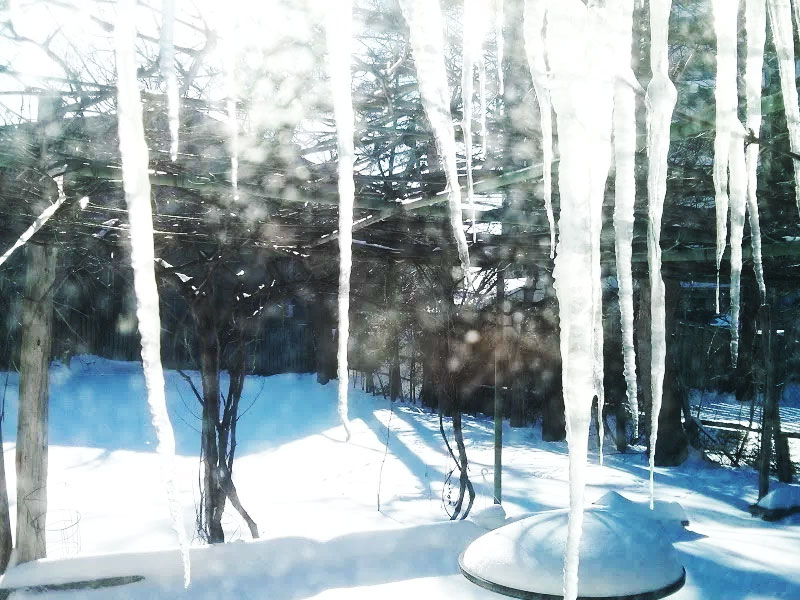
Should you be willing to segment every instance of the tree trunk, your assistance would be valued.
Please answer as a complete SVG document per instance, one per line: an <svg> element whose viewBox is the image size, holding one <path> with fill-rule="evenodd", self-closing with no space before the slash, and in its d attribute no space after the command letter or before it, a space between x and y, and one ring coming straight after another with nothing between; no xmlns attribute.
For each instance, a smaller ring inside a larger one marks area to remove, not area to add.
<svg viewBox="0 0 800 600"><path fill-rule="evenodd" d="M753 363L757 359L754 355L754 348L757 314L759 303L758 292L755 285L741 285L740 336L737 366L734 372L734 386L736 398L739 402L751 401L755 394L753 374Z"/></svg>
<svg viewBox="0 0 800 600"><path fill-rule="evenodd" d="M365 389L366 393L373 394L376 392L374 380L374 372L371 370L365 372Z"/></svg>
<svg viewBox="0 0 800 600"><path fill-rule="evenodd" d="M208 307L195 307L194 313L199 345L203 403L201 441L201 457L203 464L203 488L202 492L200 533L205 536L208 543L224 543L224 534L221 523L225 500L225 494L222 488L218 468L220 452L217 441L217 429L219 418L220 391L219 386L219 347L215 325Z"/></svg>
<svg viewBox="0 0 800 600"><path fill-rule="evenodd" d="M651 381L650 307L650 286L647 277L639 278L639 293L635 295L635 300L638 296L638 312L636 322L635 335L638 382L638 392L640 412L644 409L645 416L644 423L651 424L650 413L652 404ZM636 415L632 418L638 418L641 425L640 415ZM645 429L639 426L640 435ZM637 439L632 441L636 443Z"/></svg>
<svg viewBox="0 0 800 600"><path fill-rule="evenodd" d="M627 396L627 386L624 374L623 346L622 341L620 308L618 302L604 303L605 315L603 322L603 329L604 339L603 350L604 376L603 387L605 391L605 402L609 409L613 407L613 413L615 417L615 431L607 431L613 435L616 448L619 452L626 452L628 443L626 430L629 420Z"/></svg>
<svg viewBox="0 0 800 600"><path fill-rule="evenodd" d="M659 432L657 444L655 451L655 466L676 466L682 464L688 456L688 438L683 428L681 417L682 405L681 390L677 383L676 360L676 339L675 316L678 300L679 284L678 280L666 279L665 284L665 329L667 333L667 347L661 411L659 415Z"/></svg>
<svg viewBox="0 0 800 600"><path fill-rule="evenodd" d="M524 417L525 395L526 392L523 379L523 373L519 370L513 377L510 388L511 404L510 427L525 427L527 424Z"/></svg>
<svg viewBox="0 0 800 600"><path fill-rule="evenodd" d="M780 415L777 404L773 408L774 438L776 461L776 467L778 480L783 483L792 483L793 477L793 470L787 436L781 433ZM779 392L776 397L782 397Z"/></svg>
<svg viewBox="0 0 800 600"><path fill-rule="evenodd" d="M392 403L402 396L402 385L400 365L400 350L399 327L395 327L393 339L391 343L392 347L392 359L390 370L390 396Z"/></svg>
<svg viewBox="0 0 800 600"><path fill-rule="evenodd" d="M424 406L432 409L438 407L438 403L435 380L436 382L435 366L437 359L437 337L435 332L428 330L423 332L421 345L422 361L422 383L420 388L419 397L420 403Z"/></svg>
<svg viewBox="0 0 800 600"><path fill-rule="evenodd" d="M768 493L772 451L773 419L773 407L775 403L774 392L774 369L772 353L772 330L770 308L768 304L763 304L759 311L759 324L762 334L762 348L764 383L764 397L762 409L762 419L759 470L759 500Z"/></svg>
<svg viewBox="0 0 800 600"><path fill-rule="evenodd" d="M566 439L566 431L565 408L561 389L554 390L545 400L542 429L542 437L543 441L560 441Z"/></svg>
<svg viewBox="0 0 800 600"><path fill-rule="evenodd" d="M496 331L497 339L495 343L494 356L495 361L494 380L494 488L493 496L495 504L502 504L502 447L503 413L504 359L505 346L504 339L505 316L503 308L505 300L505 278L503 270L499 270L497 276L496 321Z"/></svg>
<svg viewBox="0 0 800 600"><path fill-rule="evenodd" d="M4 573L8 565L12 549L13 542L10 521L9 505L5 467L4 454L2 451L3 446L2 433L2 429L0 426L0 574ZM0 415L0 422L2 422L4 415Z"/></svg>
<svg viewBox="0 0 800 600"><path fill-rule="evenodd" d="M15 564L46 557L45 533L47 502L48 416L48 376L52 337L53 299L57 253L57 248L29 243L27 247L27 271L22 313L22 343L20 361L19 409L16 452L17 490L17 523Z"/></svg>
<svg viewBox="0 0 800 600"><path fill-rule="evenodd" d="M324 297L318 297L316 302L311 307L311 315L315 344L315 367L317 374L317 380L320 384L324 385L337 377L337 342L335 333L336 327L335 313Z"/></svg>
<svg viewBox="0 0 800 600"><path fill-rule="evenodd" d="M566 439L566 427L565 408L563 396L562 373L562 366L559 343L561 333L558 319L557 304L551 296L553 314L551 335L555 337L554 342L555 346L558 350L552 353L549 363L552 367L554 376L548 380L548 384L544 387L542 429L542 441L560 441Z"/></svg>
<svg viewBox="0 0 800 600"><path fill-rule="evenodd" d="M229 471L225 470L221 479L221 483L228 498L233 506L245 521L253 539L259 539L259 533L257 525L243 506L238 496L238 493L233 483L231 475Z"/></svg>
<svg viewBox="0 0 800 600"><path fill-rule="evenodd" d="M236 348L228 365L229 377L229 388L228 395L225 401L222 421L218 428L219 432L219 469L221 490L247 524L253 539L259 539L259 534L257 525L243 506L232 479L233 465L237 443L236 438L236 433L239 414L239 407L245 379L245 348L244 331L239 331L235 344ZM222 507L224 511L224 497Z"/></svg>
<svg viewBox="0 0 800 600"><path fill-rule="evenodd" d="M475 499L475 492L468 474L468 461L463 437L461 411L460 403L457 398L454 402L455 406L453 413L453 430L458 452L458 458L457 462L460 473L459 482L459 498L453 514L453 519L457 518L462 509L464 496L467 492L469 497L468 504L461 515L461 520L466 519L470 512Z"/></svg>

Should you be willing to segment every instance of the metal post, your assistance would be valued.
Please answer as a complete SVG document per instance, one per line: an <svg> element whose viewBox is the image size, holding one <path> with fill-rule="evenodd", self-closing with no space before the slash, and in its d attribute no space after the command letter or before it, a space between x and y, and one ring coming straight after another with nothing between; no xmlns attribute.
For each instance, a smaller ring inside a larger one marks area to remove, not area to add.
<svg viewBox="0 0 800 600"><path fill-rule="evenodd" d="M504 328L505 324L504 309L505 295L504 272L498 269L497 280L497 305L496 309L497 321L497 334L498 340L495 346L494 419L494 504L502 504L502 436L503 414L503 391L502 393L505 344Z"/></svg>
<svg viewBox="0 0 800 600"><path fill-rule="evenodd" d="M774 398L773 368L772 345L772 328L769 304L764 304L760 307L759 316L759 326L761 330L763 366L764 379L762 409L762 424L761 428L759 476L759 500L769 492L769 479L771 466L772 448L772 429L773 421L772 417Z"/></svg>

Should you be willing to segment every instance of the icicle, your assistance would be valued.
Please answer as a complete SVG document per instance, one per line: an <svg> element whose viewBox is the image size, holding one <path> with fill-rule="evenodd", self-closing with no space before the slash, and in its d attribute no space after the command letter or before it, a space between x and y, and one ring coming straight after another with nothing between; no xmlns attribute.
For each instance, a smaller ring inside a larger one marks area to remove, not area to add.
<svg viewBox="0 0 800 600"><path fill-rule="evenodd" d="M476 243L476 215L474 203L474 189L472 167L472 110L474 77L475 43L476 23L479 19L478 12L478 0L464 0L462 52L462 106L463 110L462 127L465 149L466 171L467 184L466 191L470 209L473 243Z"/></svg>
<svg viewBox="0 0 800 600"><path fill-rule="evenodd" d="M487 131L486 127L487 121L487 101L486 78L486 67L482 55L478 63L479 87L479 94L481 106L481 127L482 153L485 159L487 151Z"/></svg>
<svg viewBox="0 0 800 600"><path fill-rule="evenodd" d="M769 18L775 46L779 61L779 69L784 107L789 134L790 150L795 153L800 153L800 108L798 104L798 95L795 77L795 66L794 45L791 8L789 0L768 0ZM800 211L800 161L793 160L796 202Z"/></svg>
<svg viewBox="0 0 800 600"><path fill-rule="evenodd" d="M747 104L746 127L757 139L760 134L761 120L761 102L764 48L766 33L766 19L765 0L746 0L746 17L745 22L747 38L747 53L745 75L746 100ZM752 142L746 147L747 191L747 208L749 215L754 270L760 293L761 303L765 302L766 294L763 272L759 215L757 199L757 169L759 149L758 143ZM795 10L800 5L795 3Z"/></svg>
<svg viewBox="0 0 800 600"><path fill-rule="evenodd" d="M677 100L677 92L668 75L667 42L671 0L651 0L650 7L651 46L651 65L652 77L646 91L648 171L647 189L648 193L648 262L651 290L651 390L652 402L649 464L650 470L650 509L654 507L654 462L658 431L658 419L661 407L666 354L665 307L665 293L661 270L660 232L667 178L667 159L669 150L671 117Z"/></svg>
<svg viewBox="0 0 800 600"><path fill-rule="evenodd" d="M173 43L175 11L175 0L162 0L162 25L160 43L160 69L166 85L166 94L170 135L170 155L173 162L177 160L179 137L179 98L178 85L175 67L174 47Z"/></svg>
<svg viewBox="0 0 800 600"><path fill-rule="evenodd" d="M577 597L579 550L582 525L585 472L592 401L596 391L596 371L593 356L595 345L595 315L593 303L585 301L587 284L596 273L593 248L597 226L593 227L593 214L603 198L610 160L613 93L611 41L606 9L591 3L589 8L580 0L562 0L547 4L546 54L550 68L550 94L556 115L561 158L559 180L561 204L558 242L554 276L559 306L563 383L569 453L570 513L565 554L564 577L564 599L573 600ZM539 28L532 16L526 22L526 30L535 33ZM536 6L528 3L528 15Z"/></svg>
<svg viewBox="0 0 800 600"><path fill-rule="evenodd" d="M545 14L550 0L526 0L524 10L524 33L527 58L533 81L534 89L539 104L542 135L544 197L546 212L550 229L550 258L554 258L555 246L555 224L552 206L552 163L553 155L551 103L547 69L545 57L544 33Z"/></svg>
<svg viewBox="0 0 800 600"><path fill-rule="evenodd" d="M340 257L338 301L338 411L348 441L351 435L348 413L348 387L349 381L348 366L349 315L350 278L352 262L352 237L354 198L354 187L353 168L355 155L354 150L354 115L351 92L352 20L352 0L329 3L333 13L326 20L326 34L329 58L329 66L337 134L339 181L339 235L338 240Z"/></svg>
<svg viewBox="0 0 800 600"><path fill-rule="evenodd" d="M465 0L464 4L462 56L462 69L463 125L467 178L467 193L471 214L473 242L477 242L476 215L474 200L473 168L472 115L474 79L474 68L477 62L479 74L479 90L481 106L481 124L482 148L485 156L486 146L486 105L485 68L483 60L483 43L486 33L486 27L487 17L483 0Z"/></svg>
<svg viewBox="0 0 800 600"><path fill-rule="evenodd" d="M636 132L635 103L635 92L622 73L629 73L629 77L635 78L631 70L631 41L633 0L618 0L614 5L617 11L616 30L619 41L617 60L618 75L615 83L614 116L615 187L614 229L615 233L615 247L619 303L620 307L624 369L628 403L631 415L634 439L638 438L638 391L635 359L634 332L633 284L631 263L636 189L635 174Z"/></svg>
<svg viewBox="0 0 800 600"><path fill-rule="evenodd" d="M603 351L604 339L603 335L602 294L602 285L600 259L600 236L602 224L602 196L598 206L593 207L592 216L592 294L593 316L593 377L595 393L597 400L598 459L601 466L603 465L604 425L603 420L604 398L604 360Z"/></svg>
<svg viewBox="0 0 800 600"><path fill-rule="evenodd" d="M504 0L496 0L495 30L497 62L498 80L498 92L501 97L504 93L504 77L503 72L504 50L504 36L503 32L504 22Z"/></svg>
<svg viewBox="0 0 800 600"><path fill-rule="evenodd" d="M239 201L238 183L239 151L239 138L237 112L236 74L236 53L235 28L232 17L226 11L222 11L221 16L223 33L221 46L226 95L226 112L229 141L231 172L231 182L234 200Z"/></svg>
<svg viewBox="0 0 800 600"><path fill-rule="evenodd" d="M728 185L728 167L732 130L735 125L737 109L737 19L738 3L730 0L713 0L714 25L717 42L717 70L715 90L716 108L716 133L714 147L713 179L715 190L716 230L716 264L717 278L715 306L716 313L720 313L719 292L719 272L726 244L727 230L727 217L729 208Z"/></svg>
<svg viewBox="0 0 800 600"><path fill-rule="evenodd" d="M796 29L800 32L800 2L797 0L791 0L791 4L793 8L794 18L794 24Z"/></svg>
<svg viewBox="0 0 800 600"><path fill-rule="evenodd" d="M744 152L744 141L745 133L737 117L738 100L737 89L737 34L738 4L724 0L715 0L713 5L715 31L717 39L717 76L716 89L717 111L717 137L715 141L714 180L717 201L717 291L717 312L719 312L719 270L725 246L726 214L721 213L730 207L731 231L731 340L730 344L732 363L735 368L738 358L738 323L742 256L741 247L744 223L747 189L747 175Z"/></svg>
<svg viewBox="0 0 800 600"><path fill-rule="evenodd" d="M138 86L135 43L136 39L136 0L120 0L115 33L118 95L118 126L125 196L129 215L131 238L131 260L134 276L134 289L137 302L137 316L141 338L143 367L151 416L158 440L157 451L161 458L171 517L177 535L183 561L184 583L188 588L190 580L190 566L188 548L174 476L175 439L166 406L164 379L160 356L160 333L159 303L154 268L154 248L148 163L148 149L145 141L140 94Z"/></svg>
<svg viewBox="0 0 800 600"><path fill-rule="evenodd" d="M456 241L463 274L467 281L470 276L470 263L467 243L463 228L461 200L456 158L456 146L450 110L450 96L444 60L444 46L442 30L442 19L439 0L400 0L401 9L410 29L410 42L414 55L423 107L433 130L440 156L443 161L449 189L449 203L450 221Z"/></svg>
<svg viewBox="0 0 800 600"><path fill-rule="evenodd" d="M53 215L62 205L66 199L63 190L62 177L57 177L56 180L58 187L58 199L44 210L9 249L0 257L0 265L4 264L8 259L16 250L24 245Z"/></svg>
<svg viewBox="0 0 800 600"><path fill-rule="evenodd" d="M730 234L731 254L730 258L731 268L731 336L730 349L733 368L736 368L738 360L740 297L740 289L742 262L742 242L744 226L747 190L747 173L744 150L744 141L745 133L740 125L732 137L731 143L729 164L730 174Z"/></svg>

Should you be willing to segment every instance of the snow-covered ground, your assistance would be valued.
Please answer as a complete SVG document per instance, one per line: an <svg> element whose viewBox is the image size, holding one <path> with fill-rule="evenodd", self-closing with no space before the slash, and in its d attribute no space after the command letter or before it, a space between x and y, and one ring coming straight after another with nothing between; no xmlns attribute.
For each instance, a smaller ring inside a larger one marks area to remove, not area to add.
<svg viewBox="0 0 800 600"><path fill-rule="evenodd" d="M313 375L284 375L247 379L234 476L241 500L258 524L263 539L251 543L247 529L235 513L226 513L224 522L230 544L208 549L195 540L192 552L193 583L183 590L180 558L171 526L149 419L140 365L79 356L69 367L52 367L49 496L53 515L81 517L75 528L47 534L51 558L10 570L2 585L10 587L80 580L103 576L144 575L146 580L110 589L46 592L52 598L264 598L284 600L307 598L499 598L459 574L457 559L468 543L486 531L471 521L449 523L441 501L457 491L444 483L453 465L440 441L437 416L352 390L350 409L354 437L347 444L336 412L336 382L319 387ZM756 472L715 466L694 455L681 468L656 470L657 499L681 503L691 523L674 544L688 577L685 587L671 597L677 600L800 598L800 514L772 524L750 516L746 508L756 500ZM512 429L504 428L504 508L511 517L568 505L566 444L542 442L538 428ZM180 454L178 487L187 531L194 530L199 462L199 408L185 380L167 371L167 398ZM647 459L641 452L609 455L602 468L591 455L586 500L590 504L611 489L639 502L647 499ZM465 434L479 511L492 505L493 457L491 420L465 418ZM13 450L18 380L12 373L5 388L4 446L13 521L15 511ZM68 560L56 558L79 549L79 555Z"/></svg>
<svg viewBox="0 0 800 600"><path fill-rule="evenodd" d="M709 391L692 390L690 397L690 402L693 414L703 419L738 424L749 427L751 402L739 402L733 393L720 393ZM781 430L786 433L800 434L800 386L790 385L785 389L779 402L779 410L781 422ZM753 407L753 426L759 428L761 421L762 406L759 400Z"/></svg>

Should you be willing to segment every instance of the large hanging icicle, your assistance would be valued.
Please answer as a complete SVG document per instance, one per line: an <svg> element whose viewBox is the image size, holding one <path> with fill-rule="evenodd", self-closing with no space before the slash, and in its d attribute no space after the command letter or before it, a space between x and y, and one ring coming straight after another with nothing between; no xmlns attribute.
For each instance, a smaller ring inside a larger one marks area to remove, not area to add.
<svg viewBox="0 0 800 600"><path fill-rule="evenodd" d="M553 154L552 115L548 76L545 54L544 35L545 16L549 0L526 0L524 8L524 35L527 58L533 81L534 90L539 104L542 135L544 197L546 212L550 229L550 258L554 258L555 244L555 224L552 206L552 164Z"/></svg>
<svg viewBox="0 0 800 600"><path fill-rule="evenodd" d="M747 52L744 78L746 95L746 127L757 139L760 134L762 116L761 111L761 103L764 49L766 34L766 19L765 0L746 0L745 17ZM751 234L752 253L756 278L760 292L761 302L765 302L766 296L763 272L760 225L757 198L757 171L759 148L758 143L751 142L746 149L747 189L747 205ZM795 2L795 8L800 6Z"/></svg>
<svg viewBox="0 0 800 600"><path fill-rule="evenodd" d="M791 8L789 0L768 0L768 11L772 36L779 62L779 70L785 114L789 133L790 150L795 153L800 153L800 108L798 104L798 95L795 76L796 76ZM800 212L800 161L793 160L795 184L796 203Z"/></svg>
<svg viewBox="0 0 800 600"><path fill-rule="evenodd" d="M614 4L617 14L615 19L618 42L616 61L618 71L614 94L614 125L615 195L614 221L616 265L621 322L622 344L627 396L633 427L634 439L638 438L638 403L636 366L635 362L633 284L631 263L635 199L636 195L635 166L636 138L635 91L622 75L629 73L629 77L635 78L631 68L631 41L633 0L618 0Z"/></svg>
<svg viewBox="0 0 800 600"><path fill-rule="evenodd" d="M134 276L134 288L137 304L136 312L141 339L143 367L152 422L158 438L157 451L161 458L171 518L177 535L183 562L184 584L188 587L190 580L190 567L188 547L174 476L175 439L166 406L164 379L160 355L160 325L158 292L155 279L153 230L148 165L148 152L144 132L141 101L137 78L136 49L136 0L120 0L115 31L118 98L118 127L125 196L129 215L131 238L131 260Z"/></svg>
<svg viewBox="0 0 800 600"><path fill-rule="evenodd" d="M175 59L173 39L174 35L175 11L175 0L162 0L162 25L160 43L160 69L166 85L166 93L170 138L170 155L172 161L176 161L179 143L179 97L178 84L175 65Z"/></svg>
<svg viewBox="0 0 800 600"><path fill-rule="evenodd" d="M504 21L504 0L496 0L495 27L496 51L497 57L498 85L498 91L501 96L504 94L504 77L503 72L504 50L504 35L503 31Z"/></svg>
<svg viewBox="0 0 800 600"><path fill-rule="evenodd" d="M667 163L670 141L670 128L672 115L677 99L677 92L668 75L668 30L671 0L651 0L650 7L651 46L650 55L652 77L646 91L648 174L647 184L648 200L648 232L647 239L651 294L651 392L652 402L649 465L650 469L650 508L654 507L654 463L658 432L658 419L661 407L666 354L665 307L665 291L661 271L660 233L667 178Z"/></svg>
<svg viewBox="0 0 800 600"><path fill-rule="evenodd" d="M731 339L730 346L732 365L735 369L738 362L740 302L741 292L742 244L746 206L750 209L751 234L755 272L762 301L765 297L757 199L757 179L758 143L751 144L745 156L744 140L745 134L737 120L731 144L729 162L730 185L731 301ZM764 0L747 0L745 8L745 24L747 36L747 52L745 74L745 88L747 105L746 126L757 137L760 131L761 119L761 90L766 17Z"/></svg>
<svg viewBox="0 0 800 600"><path fill-rule="evenodd" d="M339 253L338 312L338 412L348 440L351 434L348 413L348 355L350 278L352 263L352 235L354 200L354 115L351 91L352 19L352 0L343 0L330 4L332 10L325 22L329 61L329 67L337 134L339 208Z"/></svg>
<svg viewBox="0 0 800 600"><path fill-rule="evenodd" d="M231 170L231 182L234 200L238 200L239 133L237 110L236 73L237 68L236 59L236 35L235 26L232 15L223 10L220 14L222 39L221 45L226 102L226 114Z"/></svg>
<svg viewBox="0 0 800 600"><path fill-rule="evenodd" d="M613 93L612 57L608 11L592 2L588 7L580 0L561 0L547 4L545 44L546 55L550 70L550 94L556 115L561 158L559 173L560 199L559 234L554 276L559 306L563 384L569 452L570 508L564 568L564 599L573 600L577 597L579 549L582 528L583 500L591 407L596 390L596 374L593 353L595 346L595 315L593 303L586 302L587 286L595 275L593 241L598 229L592 226L592 214L603 198L610 160Z"/></svg>
<svg viewBox="0 0 800 600"><path fill-rule="evenodd" d="M730 209L731 281L730 285L731 303L731 338L730 347L732 367L736 368L738 360L740 301L740 292L742 261L742 243L745 217L747 190L747 173L745 157L744 142L745 133L739 124L739 129L734 131L731 142L729 163L730 179Z"/></svg>
<svg viewBox="0 0 800 600"><path fill-rule="evenodd" d="M470 275L470 265L468 247L463 228L461 194L458 179L455 138L450 110L450 95L444 61L444 50L442 17L439 0L400 0L401 9L410 29L410 43L414 55L422 103L427 117L431 125L444 166L449 189L449 207L450 221L456 241L463 274L467 280Z"/></svg>
<svg viewBox="0 0 800 600"><path fill-rule="evenodd" d="M479 91L479 95L481 107L481 148L484 158L486 157L487 149L487 100L486 77L486 65L481 54L481 60L478 61Z"/></svg>
<svg viewBox="0 0 800 600"><path fill-rule="evenodd" d="M476 215L474 201L474 189L472 168L473 156L472 133L472 112L474 89L474 68L477 60L481 66L483 59L482 52L487 18L483 0L464 0L462 54L462 94L463 114L462 125L465 149L467 184L467 195L471 215L473 242L476 242ZM485 142L485 76L481 68L482 77L480 81L482 133Z"/></svg>
<svg viewBox="0 0 800 600"><path fill-rule="evenodd" d="M730 0L712 0L714 23L717 45L716 62L717 68L715 90L716 112L716 130L714 148L713 178L715 191L716 231L716 264L717 278L715 307L716 313L720 312L719 293L719 273L727 239L727 219L729 207L728 186L728 171L732 132L738 122L737 115L737 23L738 3Z"/></svg>
<svg viewBox="0 0 800 600"><path fill-rule="evenodd" d="M737 64L738 3L727 0L715 0L713 5L715 31L717 39L717 77L715 90L717 109L717 135L715 139L714 180L716 199L717 225L717 287L716 292L717 312L719 312L719 271L725 246L726 221L727 215L723 211L730 209L731 277L730 301L731 309L731 339L730 346L732 363L735 368L738 358L738 326L742 254L741 247L745 214L747 187L744 147L745 133L738 119Z"/></svg>

